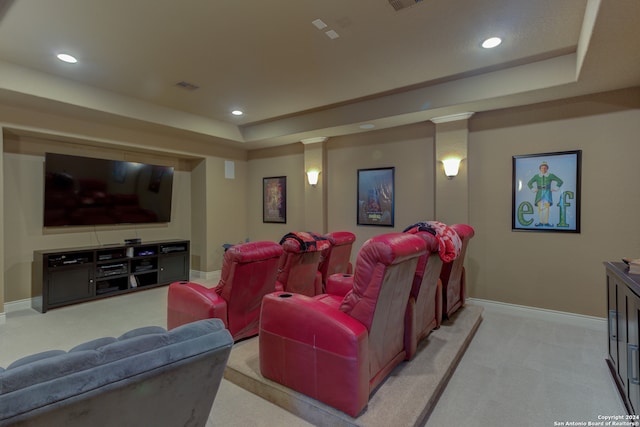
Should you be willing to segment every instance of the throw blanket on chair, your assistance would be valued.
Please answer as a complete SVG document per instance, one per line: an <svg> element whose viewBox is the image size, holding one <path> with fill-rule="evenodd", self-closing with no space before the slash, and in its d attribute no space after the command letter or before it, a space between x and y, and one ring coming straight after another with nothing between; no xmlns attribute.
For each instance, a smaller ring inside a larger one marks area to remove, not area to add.
<svg viewBox="0 0 640 427"><path fill-rule="evenodd" d="M286 240L291 239L297 241L299 244L302 252L307 252L322 251L329 248L332 243L325 237L312 232L290 232L283 236L279 243L282 245Z"/></svg>
<svg viewBox="0 0 640 427"><path fill-rule="evenodd" d="M408 226L403 232L415 233L419 231L425 231L434 235L438 241L439 245L439 255L443 262L451 262L459 255L462 247L462 241L456 232L452 228L441 222L435 221L424 221Z"/></svg>

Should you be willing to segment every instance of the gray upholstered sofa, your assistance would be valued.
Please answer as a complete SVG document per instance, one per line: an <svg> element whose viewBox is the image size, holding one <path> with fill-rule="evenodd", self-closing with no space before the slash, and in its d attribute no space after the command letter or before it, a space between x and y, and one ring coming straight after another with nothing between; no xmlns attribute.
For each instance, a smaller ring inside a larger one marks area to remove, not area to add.
<svg viewBox="0 0 640 427"><path fill-rule="evenodd" d="M54 350L28 356L14 362L5 369L0 368L0 426L119 426L204 426L218 390L233 342L230 334L219 319L207 319L184 325L170 331L155 326L135 329L117 338L108 337L96 339L77 346L68 351Z"/></svg>

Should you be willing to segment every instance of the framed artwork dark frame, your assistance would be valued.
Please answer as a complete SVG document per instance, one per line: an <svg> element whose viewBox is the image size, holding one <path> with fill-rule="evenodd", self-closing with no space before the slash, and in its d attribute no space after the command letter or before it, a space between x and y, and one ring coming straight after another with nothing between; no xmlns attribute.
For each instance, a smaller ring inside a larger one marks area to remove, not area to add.
<svg viewBox="0 0 640 427"><path fill-rule="evenodd" d="M263 178L263 223L286 223L286 176L281 176L277 177L267 177Z"/></svg>
<svg viewBox="0 0 640 427"><path fill-rule="evenodd" d="M568 151L513 156L512 207L512 231L523 231L580 233L581 170L582 150Z"/></svg>
<svg viewBox="0 0 640 427"><path fill-rule="evenodd" d="M394 227L394 215L395 199L394 183L395 167L386 167L388 168L364 169L358 169L357 174L357 225L369 225Z"/></svg>

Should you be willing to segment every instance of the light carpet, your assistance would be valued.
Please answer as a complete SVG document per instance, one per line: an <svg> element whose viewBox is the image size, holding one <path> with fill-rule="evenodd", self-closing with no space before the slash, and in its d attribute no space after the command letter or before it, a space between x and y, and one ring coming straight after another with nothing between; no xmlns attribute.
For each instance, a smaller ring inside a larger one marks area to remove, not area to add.
<svg viewBox="0 0 640 427"><path fill-rule="evenodd" d="M419 344L418 351L414 359L400 364L371 396L367 407L357 418L353 418L342 412L304 395L265 378L260 375L257 337L237 343L233 347L225 373L225 379L271 402L317 426L357 426L386 427L391 425L398 426L420 426L425 422L479 326L482 320L482 307L467 304Z"/></svg>

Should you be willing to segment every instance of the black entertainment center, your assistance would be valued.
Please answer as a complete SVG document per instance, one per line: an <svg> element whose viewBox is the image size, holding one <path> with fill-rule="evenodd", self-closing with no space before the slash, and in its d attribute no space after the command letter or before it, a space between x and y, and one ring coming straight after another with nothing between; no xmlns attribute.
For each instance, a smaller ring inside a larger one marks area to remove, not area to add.
<svg viewBox="0 0 640 427"><path fill-rule="evenodd" d="M58 250L34 251L32 290L32 307L44 314L48 309L149 288L189 279L190 242L186 240L171 240L156 242L147 242L130 245L110 245Z"/></svg>

